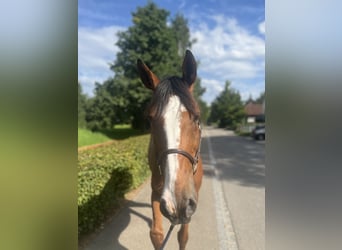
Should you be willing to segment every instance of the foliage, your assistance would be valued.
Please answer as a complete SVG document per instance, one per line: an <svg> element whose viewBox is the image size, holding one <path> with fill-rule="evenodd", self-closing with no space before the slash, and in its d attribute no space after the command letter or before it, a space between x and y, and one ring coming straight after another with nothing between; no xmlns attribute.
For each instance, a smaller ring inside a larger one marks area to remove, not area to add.
<svg viewBox="0 0 342 250"><path fill-rule="evenodd" d="M182 14L178 13L173 19L171 23L171 28L175 36L177 43L178 54L181 58L184 55L187 48L191 48L192 44L196 42L196 40L194 40L190 41L190 31L188 27L188 22L187 20Z"/></svg>
<svg viewBox="0 0 342 250"><path fill-rule="evenodd" d="M198 100L197 101L197 102L200 108L201 112L201 121L203 124L207 124L208 122L209 115L210 111L210 109L207 104L206 102L201 99L200 99Z"/></svg>
<svg viewBox="0 0 342 250"><path fill-rule="evenodd" d="M208 119L209 113L209 108L206 103L206 102L201 99L201 97L204 93L206 90L205 88L201 86L201 79L199 78L198 77L195 83L193 91L193 95L199 106L201 113L201 122L205 124L206 124Z"/></svg>
<svg viewBox="0 0 342 250"><path fill-rule="evenodd" d="M85 128L86 126L86 106L87 97L82 93L82 88L80 82L78 82L78 127L81 128Z"/></svg>
<svg viewBox="0 0 342 250"><path fill-rule="evenodd" d="M263 103L265 100L265 92L261 92L259 96L259 97L254 100L250 94L249 98L245 101L245 104L251 103L262 104L263 104Z"/></svg>
<svg viewBox="0 0 342 250"><path fill-rule="evenodd" d="M117 205L127 191L137 187L144 181L149 174L147 159L148 136L144 135L121 141L117 141L112 144L90 150L81 151L78 155L78 230L79 236L92 231L104 221L108 212Z"/></svg>
<svg viewBox="0 0 342 250"><path fill-rule="evenodd" d="M211 111L209 119L211 123L212 122L217 123L219 127L224 128L229 128L235 130L244 117L244 109L240 94L235 90L230 87L230 82L226 81L224 90L220 94L214 101L211 107Z"/></svg>
<svg viewBox="0 0 342 250"><path fill-rule="evenodd" d="M120 81L114 83L115 79L111 79L111 78L106 80L103 84L95 83L95 96L89 101L89 105L87 105L87 116L86 114L87 127L93 131L98 131L102 129L111 129L116 124L120 124L129 122L129 115L127 111L127 107L129 104L127 91L127 87L124 82Z"/></svg>

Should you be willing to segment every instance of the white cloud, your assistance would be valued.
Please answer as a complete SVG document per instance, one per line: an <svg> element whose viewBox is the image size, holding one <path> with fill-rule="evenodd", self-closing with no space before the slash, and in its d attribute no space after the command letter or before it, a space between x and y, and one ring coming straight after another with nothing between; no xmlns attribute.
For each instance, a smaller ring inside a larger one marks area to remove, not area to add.
<svg viewBox="0 0 342 250"><path fill-rule="evenodd" d="M123 28L118 26L111 26L107 27L96 28L80 27L78 30L78 79L81 83L85 92L89 95L91 95L95 81L101 82L114 74L109 68L109 63L113 62L118 51L118 49L115 44L117 40L117 32L123 30Z"/></svg>
<svg viewBox="0 0 342 250"><path fill-rule="evenodd" d="M265 45L265 40L260 36L254 35L235 20L222 15L216 15L211 17L201 18L202 21L196 25L190 26L192 38L196 38L197 42L193 46L192 50L195 56L200 62L198 75L202 80L201 84L208 89L202 98L210 104L218 94L222 91L226 80L230 80L233 87L239 91L243 99L247 99L250 94L254 97L258 97L260 92L264 91ZM110 26L108 27L94 28L80 27L78 33L78 52L79 78L84 90L88 95L92 95L93 86L96 81L101 83L115 74L109 68L109 63L113 62L119 49L115 44L117 40L116 33L127 28L116 26ZM265 30L265 23L264 21L255 26L262 35ZM209 28L210 21L215 24Z"/></svg>
<svg viewBox="0 0 342 250"><path fill-rule="evenodd" d="M221 82L213 79L210 79L202 78L201 81L203 83L207 86L210 88L208 89L214 89L216 91L221 91L223 90L223 86L219 83Z"/></svg>
<svg viewBox="0 0 342 250"><path fill-rule="evenodd" d="M220 81L213 79L201 78L201 86L206 88L206 90L203 96L203 99L208 102L210 102L214 100L217 94L223 90L223 87Z"/></svg>
<svg viewBox="0 0 342 250"><path fill-rule="evenodd" d="M255 35L243 27L239 25L236 19L221 15L206 17L215 23L211 28L207 23L203 21L197 25L191 27L192 38L195 38L197 41L193 46L192 50L195 56L200 62L198 76L203 77L202 84L210 93L204 94L204 99L210 103L219 93L222 90L226 80L230 80L232 84L240 93L243 99L247 99L251 93L253 97L257 97L261 91L264 91L265 41L262 37ZM264 27L264 21L256 27L261 32ZM259 84L262 80L262 85ZM241 83L247 84L246 86Z"/></svg>
<svg viewBox="0 0 342 250"><path fill-rule="evenodd" d="M264 21L262 22L258 25L259 32L262 34L265 34L265 21Z"/></svg>
<svg viewBox="0 0 342 250"><path fill-rule="evenodd" d="M256 80L257 81L253 81L253 84L252 84L248 82L236 82L231 86L235 89L239 88L239 90L241 97L243 100L247 100L250 96L250 95L254 98L258 98L260 95L260 93L265 91L265 88L264 81L261 82Z"/></svg>

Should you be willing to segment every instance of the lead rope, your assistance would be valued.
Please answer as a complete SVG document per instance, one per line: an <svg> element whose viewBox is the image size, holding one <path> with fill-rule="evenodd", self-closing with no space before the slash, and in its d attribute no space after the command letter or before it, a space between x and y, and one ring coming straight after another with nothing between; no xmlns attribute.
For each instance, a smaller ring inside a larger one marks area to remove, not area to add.
<svg viewBox="0 0 342 250"><path fill-rule="evenodd" d="M174 227L175 226L171 224L167 234L164 240L160 249L160 250L164 250L164 248L169 238Z"/></svg>

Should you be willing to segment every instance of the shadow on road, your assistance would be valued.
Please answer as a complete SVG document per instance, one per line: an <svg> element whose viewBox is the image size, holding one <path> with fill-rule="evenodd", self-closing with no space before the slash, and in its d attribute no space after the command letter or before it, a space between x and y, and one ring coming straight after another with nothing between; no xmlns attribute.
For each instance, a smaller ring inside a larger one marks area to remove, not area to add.
<svg viewBox="0 0 342 250"><path fill-rule="evenodd" d="M244 186L265 187L265 144L257 142L248 138L234 135L224 135L222 136L216 136L210 137L210 140L212 149L212 153L216 163L215 167L221 180L228 180L235 181ZM210 160L208 146L208 137L204 137L201 150L201 153L204 165L211 165ZM212 171L205 169L204 174L210 177L213 177Z"/></svg>
<svg viewBox="0 0 342 250"><path fill-rule="evenodd" d="M119 242L119 238L122 233L126 230L127 230L128 226L134 227L134 223L131 223L132 216L134 215L138 217L146 222L149 229L151 226L152 222L151 218L150 218L139 212L135 210L135 208L144 207L150 207L150 204L137 202L133 201L128 201L126 205L124 206L127 208L122 209L120 213L116 217L111 224L112 230L110 230L112 235L110 237L115 241L111 243L112 249L124 250L128 249Z"/></svg>
<svg viewBox="0 0 342 250"><path fill-rule="evenodd" d="M99 249L103 250L108 249L125 250L129 249L120 243L119 239L121 234L126 230L133 230L127 228L136 226L132 222L132 216L136 216L140 219L146 222L149 229L152 223L152 219L137 211L140 208L146 207L150 207L150 204L133 201L129 201L125 200L123 208L103 225L103 230L99 230L98 232L88 236L88 239L85 239L79 246L79 250L92 250Z"/></svg>
<svg viewBox="0 0 342 250"><path fill-rule="evenodd" d="M134 210L133 208L138 207L147 207L151 208L151 204L145 203L141 203L133 201L129 201L128 204L128 209L130 214L133 214L139 217L144 220L147 224L149 228L151 227L152 223L152 219Z"/></svg>

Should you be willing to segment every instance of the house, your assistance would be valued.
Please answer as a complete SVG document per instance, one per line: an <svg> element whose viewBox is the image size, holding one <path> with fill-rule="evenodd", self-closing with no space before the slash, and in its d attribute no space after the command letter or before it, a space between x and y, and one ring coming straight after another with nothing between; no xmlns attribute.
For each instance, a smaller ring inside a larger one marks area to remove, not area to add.
<svg viewBox="0 0 342 250"><path fill-rule="evenodd" d="M253 123L257 123L259 122L264 123L265 121L265 105L264 101L262 104L255 103L250 101L245 105L244 110L246 114L246 120L247 124Z"/></svg>

